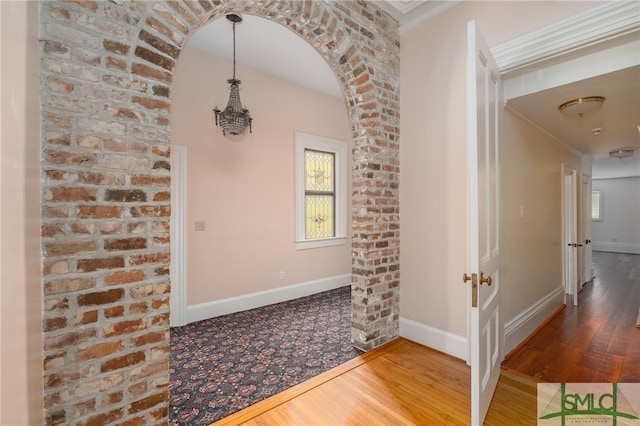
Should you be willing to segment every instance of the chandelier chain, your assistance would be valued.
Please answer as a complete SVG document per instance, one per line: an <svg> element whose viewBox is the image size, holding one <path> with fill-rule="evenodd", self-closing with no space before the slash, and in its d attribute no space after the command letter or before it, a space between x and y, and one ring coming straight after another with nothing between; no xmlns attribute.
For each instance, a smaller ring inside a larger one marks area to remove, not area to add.
<svg viewBox="0 0 640 426"><path fill-rule="evenodd" d="M232 28L233 30L233 78L235 81L236 77L236 22L233 22Z"/></svg>

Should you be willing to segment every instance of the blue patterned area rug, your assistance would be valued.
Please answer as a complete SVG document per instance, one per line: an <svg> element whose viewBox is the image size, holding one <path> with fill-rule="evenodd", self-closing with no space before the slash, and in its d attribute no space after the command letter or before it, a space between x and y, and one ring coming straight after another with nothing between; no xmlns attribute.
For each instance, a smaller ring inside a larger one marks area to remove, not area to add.
<svg viewBox="0 0 640 426"><path fill-rule="evenodd" d="M346 286L307 297L206 320L171 329L170 384L170 425L207 425L278 393L354 358L362 353L351 345L351 306L350 287Z"/></svg>

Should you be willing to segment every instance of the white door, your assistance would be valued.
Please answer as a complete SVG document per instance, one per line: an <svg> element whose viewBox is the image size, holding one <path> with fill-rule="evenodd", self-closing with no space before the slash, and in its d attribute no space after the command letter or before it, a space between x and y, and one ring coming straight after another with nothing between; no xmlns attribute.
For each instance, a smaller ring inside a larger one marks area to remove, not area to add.
<svg viewBox="0 0 640 426"><path fill-rule="evenodd" d="M582 220L581 242L584 246L582 250L582 263L583 267L581 285L592 280L592 248L591 244L592 232L592 184L590 175L583 174L582 183L582 212L581 216Z"/></svg>
<svg viewBox="0 0 640 426"><path fill-rule="evenodd" d="M469 213L469 267L470 277L465 274L464 279L472 282L469 287L470 313L470 334L469 338L471 367L472 425L482 425L500 375L500 364L503 358L502 349L504 341L503 323L500 314L500 280L499 273L500 259L499 236L499 119L501 107L501 88L500 73L489 49L477 30L475 21L468 23L467 89Z"/></svg>
<svg viewBox="0 0 640 426"><path fill-rule="evenodd" d="M565 304L567 294L571 296L574 305L578 305L578 259L577 255L579 247L577 229L577 174L575 170L568 168L563 163L561 167L562 183L562 195L563 203L562 207L563 245L563 271L565 295Z"/></svg>

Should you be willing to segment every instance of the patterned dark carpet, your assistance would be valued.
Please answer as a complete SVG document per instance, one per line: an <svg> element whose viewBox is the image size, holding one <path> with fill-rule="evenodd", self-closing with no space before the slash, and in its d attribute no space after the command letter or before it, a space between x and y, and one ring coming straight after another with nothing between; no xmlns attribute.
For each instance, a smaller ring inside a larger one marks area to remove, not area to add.
<svg viewBox="0 0 640 426"><path fill-rule="evenodd" d="M350 322L351 310L350 287L346 286L307 297L233 314L210 319L171 329L170 384L170 425L207 425L343 363L362 354L350 344Z"/></svg>

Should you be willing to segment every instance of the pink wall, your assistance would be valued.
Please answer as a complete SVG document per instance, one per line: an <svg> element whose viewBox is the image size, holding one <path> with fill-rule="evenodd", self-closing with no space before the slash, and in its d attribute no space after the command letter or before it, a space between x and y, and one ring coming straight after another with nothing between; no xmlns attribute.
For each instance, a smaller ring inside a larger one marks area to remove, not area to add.
<svg viewBox="0 0 640 426"><path fill-rule="evenodd" d="M296 131L347 141L352 139L345 101L302 88L266 74L238 66L237 75L241 80L240 90L242 102L254 118L253 134L225 137L214 123L213 106L224 108L229 96L227 78L231 77L232 67L230 63L188 46L181 53L174 78L172 113L172 142L187 146L187 257L188 305L207 302L350 273L351 269L350 239L342 246L296 251L294 240L294 135ZM195 232L195 221L205 221L207 231ZM279 271L285 271L285 280L279 278ZM349 199L348 212L352 209Z"/></svg>
<svg viewBox="0 0 640 426"><path fill-rule="evenodd" d="M1 161L0 190L0 281L1 285L0 306L0 425L34 425L43 423L42 332L42 291L40 269L40 240L39 115L39 76L38 35L39 19L37 2L3 1L0 5L1 76L2 110L0 157Z"/></svg>

